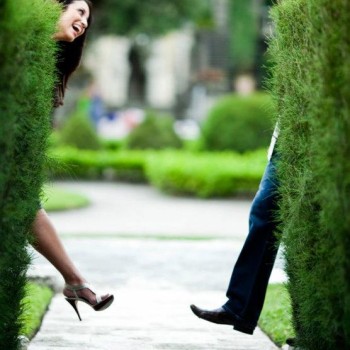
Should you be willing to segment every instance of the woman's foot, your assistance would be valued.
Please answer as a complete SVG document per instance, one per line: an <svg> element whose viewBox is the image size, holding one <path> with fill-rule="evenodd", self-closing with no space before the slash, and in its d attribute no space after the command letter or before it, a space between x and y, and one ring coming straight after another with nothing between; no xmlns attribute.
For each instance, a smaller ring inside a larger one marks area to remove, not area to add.
<svg viewBox="0 0 350 350"><path fill-rule="evenodd" d="M67 301L73 308L76 312L81 322L80 314L78 310L78 304L77 306L78 301L82 301L90 306L96 311L101 311L107 309L112 303L114 299L113 295L108 294L101 296L93 291L93 287L87 283L79 284L67 284L66 282L63 292L65 296Z"/></svg>
<svg viewBox="0 0 350 350"><path fill-rule="evenodd" d="M75 298L77 297L86 300L88 304L92 305L90 306L96 306L95 305L111 296L109 293L103 295L98 298L99 295L94 292L94 288L89 284L87 283L83 283L81 284L66 284L64 289L63 292L64 296L68 298Z"/></svg>

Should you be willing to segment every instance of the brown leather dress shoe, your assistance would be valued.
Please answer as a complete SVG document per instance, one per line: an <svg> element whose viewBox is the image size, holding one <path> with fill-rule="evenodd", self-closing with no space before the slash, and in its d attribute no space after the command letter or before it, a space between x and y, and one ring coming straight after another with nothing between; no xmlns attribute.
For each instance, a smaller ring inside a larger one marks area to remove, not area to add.
<svg viewBox="0 0 350 350"><path fill-rule="evenodd" d="M238 321L222 307L212 310L205 310L198 307L194 305L190 305L191 310L196 316L205 320L213 323L220 324L231 325L236 330L248 334L253 334L254 329L240 325Z"/></svg>

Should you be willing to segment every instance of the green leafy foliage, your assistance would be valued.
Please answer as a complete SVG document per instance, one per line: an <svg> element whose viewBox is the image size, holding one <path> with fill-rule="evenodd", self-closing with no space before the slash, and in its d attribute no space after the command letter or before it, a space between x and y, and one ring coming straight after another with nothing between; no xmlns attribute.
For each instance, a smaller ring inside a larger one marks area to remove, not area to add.
<svg viewBox="0 0 350 350"><path fill-rule="evenodd" d="M216 197L228 197L240 194L251 194L256 192L267 161L266 158L266 151L262 150L254 153L242 155L231 153L199 153L173 152L163 152L163 154L153 154L147 163L146 169L147 177L152 185L168 193L180 195L189 195L203 198Z"/></svg>
<svg viewBox="0 0 350 350"><path fill-rule="evenodd" d="M60 133L60 142L64 145L69 146L73 146L80 149L89 149L93 150L100 149L101 145L97 134L88 118L88 116L81 112L77 112L72 114L65 123Z"/></svg>
<svg viewBox="0 0 350 350"><path fill-rule="evenodd" d="M213 107L203 125L202 130L202 139L204 149L221 151L226 150L232 150L240 152L257 149L263 147L267 147L271 138L271 132L272 128L271 121L274 114L272 102L271 98L267 94L259 93L247 96L233 95L226 96L220 99Z"/></svg>
<svg viewBox="0 0 350 350"><path fill-rule="evenodd" d="M125 146L125 139L102 139L101 141L103 149L111 151L117 151L123 149Z"/></svg>
<svg viewBox="0 0 350 350"><path fill-rule="evenodd" d="M15 350L19 346L17 337L22 326L20 315L24 306L21 302L24 292L25 274L30 258L26 249L30 228L38 207L39 195L44 178L43 169L47 139L50 127L50 115L52 107L52 97L54 78L55 56L55 43L52 39L59 13L59 8L54 2L38 0L29 1L23 0L0 2L0 116L1 120L0 137L0 252L0 349Z"/></svg>
<svg viewBox="0 0 350 350"><path fill-rule="evenodd" d="M176 1L166 0L150 0L146 1L130 0L96 0L94 3L96 10L96 18L95 27L100 32L109 34L132 35L143 33L150 35L161 35L168 31L179 27L190 20L203 22L208 16L208 10L210 3L206 0L180 0Z"/></svg>
<svg viewBox="0 0 350 350"><path fill-rule="evenodd" d="M304 349L321 349L325 350L350 348L350 281L348 277L350 269L349 251L350 247L349 233L350 223L349 209L350 157L350 106L350 67L348 59L350 52L348 34L350 30L350 3L346 1L286 0L279 3L273 13L277 30L271 46L271 54L275 63L273 71L273 89L278 105L281 134L277 144L281 157L279 169L281 199L280 208L281 229L286 247L287 270L290 282L288 286L293 304L293 320L299 346Z"/></svg>
<svg viewBox="0 0 350 350"><path fill-rule="evenodd" d="M134 182L145 182L144 168L148 153L140 151L122 151L118 152L110 151L97 151L81 150L74 148L60 148L50 151L51 158L56 160L56 164L50 168L51 177L66 178L96 179L103 178L113 179L121 181Z"/></svg>
<svg viewBox="0 0 350 350"><path fill-rule="evenodd" d="M153 149L176 148L180 148L182 145L181 139L176 135L173 126L174 119L169 116L163 115L158 115L152 112L148 112L143 122L142 122L131 131L126 142L126 147L130 149Z"/></svg>
<svg viewBox="0 0 350 350"><path fill-rule="evenodd" d="M241 155L230 152L222 153L197 153L173 150L157 151L120 151L116 152L106 151L87 151L67 148L53 150L50 155L57 160L58 166L51 170L51 175L60 178L87 178L92 179L105 178L131 182L148 182L163 191L175 194L196 196L205 198L210 197L226 197L241 194L250 194L256 191L266 164L266 151L262 150Z"/></svg>

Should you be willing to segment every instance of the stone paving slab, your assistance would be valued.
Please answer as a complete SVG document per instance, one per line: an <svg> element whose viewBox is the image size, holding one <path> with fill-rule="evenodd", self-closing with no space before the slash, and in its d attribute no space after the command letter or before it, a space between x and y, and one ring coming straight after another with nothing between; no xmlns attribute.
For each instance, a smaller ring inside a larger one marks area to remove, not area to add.
<svg viewBox="0 0 350 350"><path fill-rule="evenodd" d="M157 350L272 350L277 348L258 328L252 337L232 330L230 326L211 324L199 319L193 315L189 308L190 303L193 302L193 294L181 289L174 290L138 289L122 288L114 291L115 301L110 308L102 312L96 312L84 304L80 305L83 321L79 322L74 311L59 294L55 297L45 318L40 332L30 344L29 350L46 350L50 349L79 350L83 349L96 350ZM214 307L213 300L217 300L220 296L215 291L196 294L196 302L200 305Z"/></svg>

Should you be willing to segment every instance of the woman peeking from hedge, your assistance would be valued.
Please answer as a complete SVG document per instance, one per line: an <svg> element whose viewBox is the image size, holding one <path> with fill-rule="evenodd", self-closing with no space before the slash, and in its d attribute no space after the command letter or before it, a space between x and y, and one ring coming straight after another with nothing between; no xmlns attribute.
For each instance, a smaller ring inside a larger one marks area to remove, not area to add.
<svg viewBox="0 0 350 350"><path fill-rule="evenodd" d="M60 273L65 281L65 285L63 293L67 300L72 306L81 320L77 305L78 300L86 303L97 311L103 310L110 306L114 299L113 295L108 294L101 296L96 293L78 270L67 254L57 234L44 209L39 208L32 226L34 241L33 245L36 250L49 260L52 264ZM72 73L79 67L87 31L91 22L91 2L88 0L55 0L62 4L62 13L59 19L56 32L53 39L58 42L59 50L56 65L58 77L56 85L53 106L56 107L62 105L68 80Z"/></svg>

